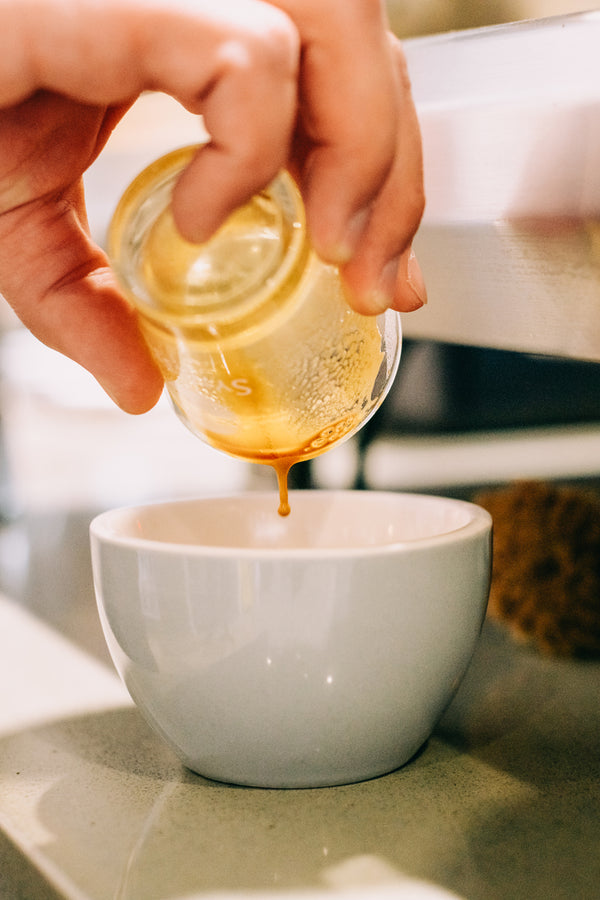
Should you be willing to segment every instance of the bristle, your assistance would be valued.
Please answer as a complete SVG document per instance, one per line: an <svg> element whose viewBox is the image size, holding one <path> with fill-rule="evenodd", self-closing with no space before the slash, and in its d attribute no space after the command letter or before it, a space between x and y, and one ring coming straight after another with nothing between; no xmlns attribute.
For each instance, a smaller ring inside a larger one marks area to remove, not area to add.
<svg viewBox="0 0 600 900"><path fill-rule="evenodd" d="M600 496L582 489L528 480L477 495L474 501L489 511L494 521L494 555L492 581L488 615L505 623L516 638L530 642L542 651L555 655L581 657L600 656Z"/></svg>

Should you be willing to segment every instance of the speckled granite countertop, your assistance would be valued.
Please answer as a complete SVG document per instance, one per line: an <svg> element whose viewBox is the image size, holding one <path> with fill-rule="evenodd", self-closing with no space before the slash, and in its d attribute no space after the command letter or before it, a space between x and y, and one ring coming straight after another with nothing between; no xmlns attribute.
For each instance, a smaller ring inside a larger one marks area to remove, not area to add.
<svg viewBox="0 0 600 900"><path fill-rule="evenodd" d="M347 787L299 791L269 791L216 785L186 771L145 725L111 669L8 598L0 598L0 671L4 687L0 713L0 856L0 897L39 899L62 897L77 900L155 900L230 895L282 895L433 898L454 895L467 900L598 898L600 869L600 664L550 660L512 643L488 623L469 673L434 737L408 766L384 778Z"/></svg>

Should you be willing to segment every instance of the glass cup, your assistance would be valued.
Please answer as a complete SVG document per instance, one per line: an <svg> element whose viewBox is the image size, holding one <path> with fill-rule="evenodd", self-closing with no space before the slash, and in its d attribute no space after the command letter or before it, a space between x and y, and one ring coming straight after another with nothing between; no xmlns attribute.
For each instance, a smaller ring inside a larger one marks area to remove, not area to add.
<svg viewBox="0 0 600 900"><path fill-rule="evenodd" d="M354 434L380 406L396 374L401 350L400 316L391 310L375 318L358 315L347 304L336 267L322 263L309 244L302 198L292 178L285 172L233 214L208 242L198 245L186 242L176 230L170 207L173 185L198 148L188 147L174 151L146 168L130 185L119 202L109 230L109 255L122 286L137 307L144 335L164 377L175 410L189 428L209 444L232 455L288 470L293 463L314 457Z"/></svg>

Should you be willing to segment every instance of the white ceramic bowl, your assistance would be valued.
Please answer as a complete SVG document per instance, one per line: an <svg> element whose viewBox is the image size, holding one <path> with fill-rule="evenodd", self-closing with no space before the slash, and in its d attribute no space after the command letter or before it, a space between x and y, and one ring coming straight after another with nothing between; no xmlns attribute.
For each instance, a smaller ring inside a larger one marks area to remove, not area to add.
<svg viewBox="0 0 600 900"><path fill-rule="evenodd" d="M292 514L287 518L278 517L275 493L253 493L165 503L107 512L92 521L91 537L95 587L105 635L116 666L141 712L193 771L219 781L265 787L313 787L355 782L387 773L407 762L427 739L456 690L472 656L486 610L491 564L491 517L481 508L458 500L400 493L303 491L291 494Z"/></svg>

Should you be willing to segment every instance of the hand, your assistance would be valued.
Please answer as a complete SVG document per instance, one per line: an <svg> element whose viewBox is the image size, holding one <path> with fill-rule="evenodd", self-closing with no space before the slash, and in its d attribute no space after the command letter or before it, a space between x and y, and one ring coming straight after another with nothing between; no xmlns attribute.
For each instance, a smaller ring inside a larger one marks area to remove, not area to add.
<svg viewBox="0 0 600 900"><path fill-rule="evenodd" d="M47 0L44 4L19 0L0 6L0 289L23 321L41 340L88 367L119 406L138 413L155 404L163 381L142 340L134 311L119 291L102 251L91 242L87 229L81 176L103 147L113 127L142 90L161 90L176 97L190 112L203 114L212 138L185 172L174 197L174 213L185 236L206 239L229 212L269 181L283 165L293 169L303 188L314 242L324 257L341 264L352 304L366 312L389 303L403 310L418 305L406 277L411 243L423 206L418 128L398 46L385 34L379 3L357 0L350 7L339 0L309 0L274 4L253 0L164 3L129 0ZM380 273L389 259L399 260L400 277L381 281ZM342 18L349 7L353 13L343 34L347 49L338 46L341 31L335 12Z"/></svg>
<svg viewBox="0 0 600 900"><path fill-rule="evenodd" d="M382 1L372 0L271 0L271 4L287 13L298 31L301 52L298 75L298 110L288 157L282 157L282 144L273 140L274 132L246 133L243 124L236 127L218 118L223 109L204 110L209 132L216 138L212 147L202 151L182 181L175 213L180 230L191 240L205 240L237 202L248 197L284 164L295 174L303 193L312 241L322 258L339 265L346 283L349 302L361 313L378 313L390 306L407 313L426 303L426 290L411 245L424 209L421 139L405 61L399 41L386 31ZM237 110L230 110L234 121L244 123L247 113L242 102ZM210 184L220 184L221 190L209 198ZM261 101L271 105L268 95Z"/></svg>
<svg viewBox="0 0 600 900"><path fill-rule="evenodd" d="M327 3L302 0L274 0L295 21L304 46L301 59L299 123L293 152L300 165L299 179L304 192L313 243L324 258L339 264L347 284L351 304L362 313L377 313L390 306L407 313L426 303L426 289L411 247L424 207L421 140L405 59L399 42L386 29L382 3L377 0L335 0Z"/></svg>

